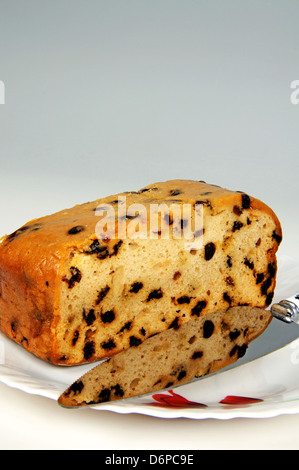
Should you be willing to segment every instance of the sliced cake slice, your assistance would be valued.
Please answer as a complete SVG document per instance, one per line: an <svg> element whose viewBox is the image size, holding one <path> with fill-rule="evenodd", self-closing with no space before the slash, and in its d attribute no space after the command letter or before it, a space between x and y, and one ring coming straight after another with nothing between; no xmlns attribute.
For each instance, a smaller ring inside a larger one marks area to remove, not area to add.
<svg viewBox="0 0 299 470"><path fill-rule="evenodd" d="M148 339L137 347L122 352L93 368L69 387L58 399L59 404L68 407L75 407L98 404L155 392L162 389L180 385L198 377L215 372L235 362L245 355L249 343L262 334L265 329L271 321L271 313L258 308L248 307L234 307L191 320L179 327L158 334Z"/></svg>

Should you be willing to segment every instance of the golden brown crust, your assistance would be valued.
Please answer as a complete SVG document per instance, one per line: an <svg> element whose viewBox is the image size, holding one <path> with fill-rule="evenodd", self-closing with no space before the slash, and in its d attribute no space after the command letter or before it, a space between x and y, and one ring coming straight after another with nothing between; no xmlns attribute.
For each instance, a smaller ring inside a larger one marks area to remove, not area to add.
<svg viewBox="0 0 299 470"><path fill-rule="evenodd" d="M96 209L105 204L115 204L119 196L126 197L127 206L137 203L143 204L149 210L150 204L163 202L191 204L208 202L212 213L219 213L221 208L232 207L242 209L242 198L245 193L227 190L215 185L190 180L173 180L165 182L161 182L150 185L137 192L126 192L99 199L95 201L77 205L72 208L61 211L54 214L30 221L13 234L3 238L2 249L9 246L9 242L13 240L13 250L20 248L21 252L28 246L37 250L38 259L48 259L48 255L55 257L59 260L75 242L76 246L83 245L88 238L93 238L95 234L96 218ZM277 237L282 238L282 232L279 220L273 210L258 199L250 197L246 202L248 208L256 209L270 215L277 226ZM84 230L78 232L71 238L66 237L68 231L77 226L83 226ZM118 239L117 231L114 238ZM14 250L10 254L14 254Z"/></svg>

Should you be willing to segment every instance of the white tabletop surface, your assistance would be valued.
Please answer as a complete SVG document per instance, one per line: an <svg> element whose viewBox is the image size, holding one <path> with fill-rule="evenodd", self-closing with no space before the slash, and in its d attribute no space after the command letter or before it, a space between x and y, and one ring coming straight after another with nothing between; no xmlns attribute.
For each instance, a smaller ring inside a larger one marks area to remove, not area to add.
<svg viewBox="0 0 299 470"><path fill-rule="evenodd" d="M150 183L175 178L203 180L232 189L244 191L263 200L275 210L283 225L284 239L279 253L299 258L298 231L298 191L299 105L291 101L291 82L299 79L299 38L298 25L299 5L296 0L269 2L235 0L206 2L163 0L159 2L147 1L53 0L2 0L0 20L0 79L5 85L5 104L0 104L0 234L10 233L29 220L89 200L122 191L138 189ZM299 414L283 415L271 418L218 420L164 419L135 414L121 415L106 411L62 409L53 400L28 394L0 383L0 449L99 449L103 450L172 449L298 449Z"/></svg>

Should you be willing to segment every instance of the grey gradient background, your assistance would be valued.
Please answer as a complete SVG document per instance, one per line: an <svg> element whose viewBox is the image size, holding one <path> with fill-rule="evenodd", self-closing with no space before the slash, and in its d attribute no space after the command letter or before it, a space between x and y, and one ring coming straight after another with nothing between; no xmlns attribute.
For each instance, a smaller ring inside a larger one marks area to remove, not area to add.
<svg viewBox="0 0 299 470"><path fill-rule="evenodd" d="M276 210L283 223L285 235L284 251L295 241L292 227L294 215L297 211L298 189L299 106L290 103L290 82L299 78L299 2L295 0L250 1L236 0L159 0L0 0L0 78L6 85L6 104L0 106L0 144L1 198L1 232L12 229L31 218L118 191L136 189L150 183L179 177L203 180L234 189L246 191L262 199Z"/></svg>
<svg viewBox="0 0 299 470"><path fill-rule="evenodd" d="M175 178L202 180L249 193L262 199L274 209L282 222L285 237L279 253L299 257L298 234L299 105L290 104L291 82L299 78L299 0L293 0L51 0L0 0L0 78L6 85L6 103L0 107L0 235L14 230L29 220L76 204L121 191L138 189L150 183ZM250 435L249 428L236 421L221 424L221 433L212 424L192 423L182 420L180 430L172 424L147 418L149 445L165 448L196 448L198 436L208 449L212 442L209 437L229 447L230 431L246 437L247 446L262 447L261 428L267 434L267 421ZM37 432L26 439L14 408L14 421L8 404L0 409L9 432L2 436L7 447L33 447L33 437L37 447L59 446L56 426L47 428L52 440L47 443ZM103 448L110 448L116 425L128 423L127 438L134 436L136 446L143 447L137 432L143 417L122 417L106 414L107 435L101 434ZM67 415L41 399L38 405L44 414L34 420L37 427L46 419L56 418L59 423L58 437L82 424L74 414ZM7 400L20 401L19 412L30 415L30 406L36 406L37 401L6 389L1 385L1 393ZM94 415L87 411L81 414L89 425L84 432L95 446L95 436L90 434L97 426ZM277 438L299 422L278 418ZM77 442L73 434L68 441L70 448ZM267 446L273 445L273 432L269 438ZM162 441L164 430L170 439ZM282 437L285 446L297 441L287 441ZM122 447L120 432L117 448ZM236 446L246 445L235 440Z"/></svg>

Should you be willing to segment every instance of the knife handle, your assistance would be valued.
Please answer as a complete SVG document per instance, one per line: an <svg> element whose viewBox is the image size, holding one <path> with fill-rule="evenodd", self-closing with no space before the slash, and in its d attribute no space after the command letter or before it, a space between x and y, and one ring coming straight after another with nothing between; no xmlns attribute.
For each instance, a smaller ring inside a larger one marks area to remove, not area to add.
<svg viewBox="0 0 299 470"><path fill-rule="evenodd" d="M299 325L299 294L298 294L291 297L286 300L283 300L278 303L272 305L270 309L271 312L274 317L287 323L295 323Z"/></svg>

